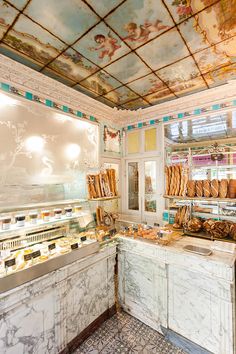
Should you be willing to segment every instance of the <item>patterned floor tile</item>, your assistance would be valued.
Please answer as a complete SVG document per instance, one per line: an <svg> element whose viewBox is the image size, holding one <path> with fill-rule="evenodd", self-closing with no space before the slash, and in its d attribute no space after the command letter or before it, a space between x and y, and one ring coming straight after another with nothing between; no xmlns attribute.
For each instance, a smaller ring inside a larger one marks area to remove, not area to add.
<svg viewBox="0 0 236 354"><path fill-rule="evenodd" d="M80 346L73 354L154 354L185 354L184 352L165 340L161 334L144 324L140 321L124 312L119 312L107 321L85 341Z"/></svg>

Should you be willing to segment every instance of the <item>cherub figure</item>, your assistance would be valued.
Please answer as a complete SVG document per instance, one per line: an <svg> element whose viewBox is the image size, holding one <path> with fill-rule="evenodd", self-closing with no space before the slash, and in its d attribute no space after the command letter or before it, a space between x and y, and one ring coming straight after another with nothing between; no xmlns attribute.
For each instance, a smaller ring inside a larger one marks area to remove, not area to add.
<svg viewBox="0 0 236 354"><path fill-rule="evenodd" d="M144 42L148 40L150 34L153 33L158 32L163 29L168 29L169 27L170 26L163 25L161 20L158 19L153 23L147 21L142 25L137 25L136 23L132 22L125 25L124 28L128 33L128 37L123 38L123 40L126 40L136 42Z"/></svg>
<svg viewBox="0 0 236 354"><path fill-rule="evenodd" d="M99 55L99 59L103 59L106 56L108 56L110 61L112 58L112 57L117 49L121 48L121 45L117 44L117 39L113 38L109 32L107 37L102 34L97 34L94 38L95 42L99 44L99 46L91 48L89 49L92 50L102 50Z"/></svg>

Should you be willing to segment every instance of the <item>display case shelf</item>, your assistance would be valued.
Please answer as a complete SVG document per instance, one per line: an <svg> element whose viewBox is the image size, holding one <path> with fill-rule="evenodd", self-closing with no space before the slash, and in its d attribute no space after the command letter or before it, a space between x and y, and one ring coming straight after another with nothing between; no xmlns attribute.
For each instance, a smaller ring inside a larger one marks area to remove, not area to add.
<svg viewBox="0 0 236 354"><path fill-rule="evenodd" d="M236 203L236 199L234 198L218 198L208 197L210 198L204 197L193 197L181 196L177 196L163 195L164 198L169 199L187 200L194 201L204 201L227 202Z"/></svg>
<svg viewBox="0 0 236 354"><path fill-rule="evenodd" d="M36 224L31 224L30 222L26 222L24 227L19 227L14 224L12 224L10 229L8 230L0 230L0 243L5 237L9 238L12 235L19 235L19 236L23 234L35 231L38 229L42 229L43 227L47 228L49 226L59 226L64 223L67 222L73 221L87 216L88 214L85 212L80 212L79 214L68 217L64 215L59 219L54 218L56 217L51 217L50 221L38 220Z"/></svg>
<svg viewBox="0 0 236 354"><path fill-rule="evenodd" d="M118 199L121 197L119 196L113 196L111 197L106 197L96 198L88 199L88 201L106 201Z"/></svg>
<svg viewBox="0 0 236 354"><path fill-rule="evenodd" d="M62 200L51 202L37 203L33 203L21 205L15 205L3 207L0 206L0 213L6 213L18 211L23 211L35 209L48 208L56 207L61 206L67 206L71 204L75 205L76 204L84 203L88 202L88 199L71 199L67 200Z"/></svg>

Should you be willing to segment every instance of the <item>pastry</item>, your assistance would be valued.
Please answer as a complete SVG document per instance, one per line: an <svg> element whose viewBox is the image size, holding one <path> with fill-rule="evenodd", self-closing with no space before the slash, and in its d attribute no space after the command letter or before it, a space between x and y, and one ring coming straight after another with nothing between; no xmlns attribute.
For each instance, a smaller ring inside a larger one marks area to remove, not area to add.
<svg viewBox="0 0 236 354"><path fill-rule="evenodd" d="M195 190L196 192L195 187L195 181L193 180L189 180L187 183L187 196L190 197L195 197Z"/></svg>
<svg viewBox="0 0 236 354"><path fill-rule="evenodd" d="M219 194L219 181L217 179L213 179L211 182L211 195L213 198L217 198Z"/></svg>
<svg viewBox="0 0 236 354"><path fill-rule="evenodd" d="M203 181L201 180L197 180L196 183L196 193L197 197L202 197L203 195Z"/></svg>
<svg viewBox="0 0 236 354"><path fill-rule="evenodd" d="M209 198L211 195L211 184L210 180L203 180L203 196Z"/></svg>
<svg viewBox="0 0 236 354"><path fill-rule="evenodd" d="M221 198L225 198L227 197L228 187L228 181L227 179L223 179L220 181L219 188L219 197Z"/></svg>
<svg viewBox="0 0 236 354"><path fill-rule="evenodd" d="M172 225L174 229L181 229L182 227L177 223L175 223Z"/></svg>

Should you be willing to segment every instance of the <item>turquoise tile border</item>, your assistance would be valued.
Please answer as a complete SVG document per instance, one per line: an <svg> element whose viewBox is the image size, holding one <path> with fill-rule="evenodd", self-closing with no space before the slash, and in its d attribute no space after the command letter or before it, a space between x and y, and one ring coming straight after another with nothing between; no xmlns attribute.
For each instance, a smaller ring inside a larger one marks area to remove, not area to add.
<svg viewBox="0 0 236 354"><path fill-rule="evenodd" d="M26 92L25 94L25 98L29 100L32 100L33 98L33 94L29 92Z"/></svg>
<svg viewBox="0 0 236 354"><path fill-rule="evenodd" d="M135 125L129 126L122 128L125 130L129 130L157 124L160 122L166 122L183 118L188 117L195 117L198 115L211 112L223 109L224 108L232 107L236 106L236 100L232 100L234 101L230 101L219 104L213 104L215 105L205 107L197 108L192 111L178 113L174 115L169 116L165 116L155 119L150 120L149 122L145 121L146 122L140 122Z"/></svg>
<svg viewBox="0 0 236 354"><path fill-rule="evenodd" d="M10 85L5 83L1 83L1 89L7 92L11 91L10 90Z"/></svg>
<svg viewBox="0 0 236 354"><path fill-rule="evenodd" d="M6 92L12 93L19 96L24 97L25 99L40 103L48 107L55 108L63 112L73 114L71 115L89 120L93 122L98 122L98 120L93 116L88 116L82 112L77 110L75 110L67 106L63 105L61 105L49 99L40 98L38 95L34 95L34 94L28 91L23 91L17 88L6 83L0 83L0 89Z"/></svg>

